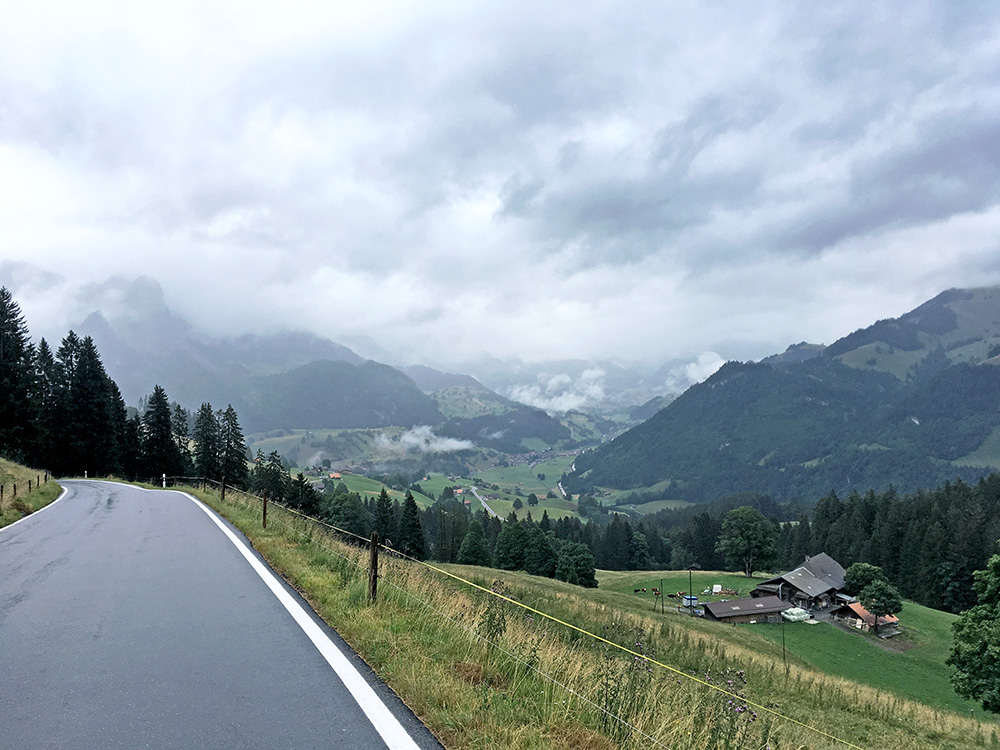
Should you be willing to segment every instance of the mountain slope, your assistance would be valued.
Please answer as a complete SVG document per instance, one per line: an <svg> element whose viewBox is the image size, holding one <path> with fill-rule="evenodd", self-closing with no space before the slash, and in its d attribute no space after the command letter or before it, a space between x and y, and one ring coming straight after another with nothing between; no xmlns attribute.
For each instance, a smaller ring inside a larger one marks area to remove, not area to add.
<svg viewBox="0 0 1000 750"><path fill-rule="evenodd" d="M598 487L641 488L670 481L662 496L697 501L741 491L767 492L778 498L817 497L828 492L893 486L906 491L956 478L977 479L988 467L964 466L963 457L976 451L1000 426L1000 370L989 357L1000 341L1000 289L948 291L898 319L881 322L843 338L816 355L816 347L799 347L799 356L771 358L761 363L729 363L702 384L696 385L644 423L595 450L581 455L564 486L577 492Z"/></svg>
<svg viewBox="0 0 1000 750"><path fill-rule="evenodd" d="M252 377L239 409L240 414L248 433L279 428L320 429L397 426L432 425L442 422L444 418L433 400L417 388L411 379L392 367L371 361L356 366L346 362L334 362L320 360L279 374Z"/></svg>

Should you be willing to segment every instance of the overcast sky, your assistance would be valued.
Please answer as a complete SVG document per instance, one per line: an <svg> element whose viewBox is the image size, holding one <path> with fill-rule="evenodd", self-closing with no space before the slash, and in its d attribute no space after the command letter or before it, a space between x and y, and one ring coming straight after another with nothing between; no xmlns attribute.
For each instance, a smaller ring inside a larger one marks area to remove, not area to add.
<svg viewBox="0 0 1000 750"><path fill-rule="evenodd" d="M86 283L148 275L161 282L168 306L208 331L222 333L302 328L339 340L368 335L404 362L455 363L483 352L534 360L576 357L660 362L672 358L756 359L803 340L827 343L877 319L900 315L948 287L1000 284L1000 3L537 2L225 3L3 2L0 26L0 261L33 330L58 337L79 311L70 302Z"/></svg>

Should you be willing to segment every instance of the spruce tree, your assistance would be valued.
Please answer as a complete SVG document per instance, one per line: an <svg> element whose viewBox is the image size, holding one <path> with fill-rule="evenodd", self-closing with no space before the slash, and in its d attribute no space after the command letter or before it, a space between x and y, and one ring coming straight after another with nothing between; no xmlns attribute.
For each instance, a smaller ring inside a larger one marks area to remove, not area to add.
<svg viewBox="0 0 1000 750"><path fill-rule="evenodd" d="M399 525L398 539L396 547L400 552L420 560L425 558L425 549L423 529L420 518L420 513L412 494L408 491L403 504Z"/></svg>
<svg viewBox="0 0 1000 750"><path fill-rule="evenodd" d="M397 529L395 513L392 502L385 487L383 487L375 503L374 520L374 529L378 534L380 540L390 542L397 538Z"/></svg>
<svg viewBox="0 0 1000 750"><path fill-rule="evenodd" d="M195 419L192 437L194 443L193 460L195 474L202 478L216 481L221 480L222 472L220 457L220 427L218 418L210 403L205 402L201 404Z"/></svg>
<svg viewBox="0 0 1000 750"><path fill-rule="evenodd" d="M0 454L18 460L25 460L32 443L31 429L33 424L32 387L34 350L30 343L27 327L20 308L6 287L0 287Z"/></svg>
<svg viewBox="0 0 1000 750"><path fill-rule="evenodd" d="M490 566L490 554L482 524L479 520L475 519L470 522L469 527L458 553L457 560L458 564L486 566Z"/></svg>
<svg viewBox="0 0 1000 750"><path fill-rule="evenodd" d="M536 526L530 529L527 534L524 561L524 568L529 574L547 577L553 577L557 563L557 556L546 534Z"/></svg>
<svg viewBox="0 0 1000 750"><path fill-rule="evenodd" d="M506 570L519 570L525 568L525 557L527 549L528 535L527 529L522 524L508 520L504 524L497 540L495 556L497 567Z"/></svg>
<svg viewBox="0 0 1000 750"><path fill-rule="evenodd" d="M172 414L167 394L161 386L156 385L148 401L142 424L143 469L146 476L155 478L161 474L169 476L179 476L183 471L183 460L173 436Z"/></svg>
<svg viewBox="0 0 1000 750"><path fill-rule="evenodd" d="M173 436L178 448L184 467L182 474L186 476L193 473L193 459L190 444L189 415L187 411L178 404L174 404L172 412L172 428Z"/></svg>
<svg viewBox="0 0 1000 750"><path fill-rule="evenodd" d="M221 469L227 485L245 490L247 485L248 473L245 441L236 412L232 405L228 405L226 410L222 414L220 420L220 459Z"/></svg>
<svg viewBox="0 0 1000 750"><path fill-rule="evenodd" d="M33 464L54 470L56 457L55 444L61 428L60 419L60 400L61 396L59 370L53 353L47 342L43 337L36 348L34 364L34 395L35 417L34 446L31 452Z"/></svg>

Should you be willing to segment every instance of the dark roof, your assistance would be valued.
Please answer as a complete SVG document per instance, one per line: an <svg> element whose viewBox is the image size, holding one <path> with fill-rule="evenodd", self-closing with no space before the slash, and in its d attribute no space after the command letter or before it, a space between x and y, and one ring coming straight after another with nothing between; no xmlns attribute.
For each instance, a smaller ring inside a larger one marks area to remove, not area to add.
<svg viewBox="0 0 1000 750"><path fill-rule="evenodd" d="M759 584L758 588L783 581L802 591L810 598L814 598L835 589L829 582L819 579L803 566L792 571Z"/></svg>
<svg viewBox="0 0 1000 750"><path fill-rule="evenodd" d="M774 596L765 596L756 598L751 597L718 602L706 603L703 607L716 619L725 619L729 617L743 616L751 614L766 614L783 611L790 608L790 605Z"/></svg>
<svg viewBox="0 0 1000 750"><path fill-rule="evenodd" d="M839 589L843 589L845 584L845 570L838 562L825 553L820 553L811 557L807 557L802 566L808 570L817 578L828 582L832 588Z"/></svg>
<svg viewBox="0 0 1000 750"><path fill-rule="evenodd" d="M771 586L783 581L802 591L810 598L814 598L826 593L843 589L845 572L842 566L825 553L820 553L811 557L807 557L804 563L794 570L761 583L758 587L770 591Z"/></svg>

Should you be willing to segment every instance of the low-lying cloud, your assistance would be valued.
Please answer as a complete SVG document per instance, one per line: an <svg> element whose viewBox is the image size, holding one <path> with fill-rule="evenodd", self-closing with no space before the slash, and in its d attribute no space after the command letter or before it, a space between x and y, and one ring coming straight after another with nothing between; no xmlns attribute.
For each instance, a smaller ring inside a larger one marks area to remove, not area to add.
<svg viewBox="0 0 1000 750"><path fill-rule="evenodd" d="M415 452L431 454L436 453L450 453L475 449L475 445L470 441L444 437L436 435L430 426L418 426L392 437L382 434L378 438L377 445L382 451L394 453L408 453Z"/></svg>
<svg viewBox="0 0 1000 750"><path fill-rule="evenodd" d="M570 375L563 373L551 376L539 375L537 384L513 386L508 393L508 397L515 401L549 412L560 413L583 409L598 403L605 398L604 371L598 368L586 369L575 382Z"/></svg>
<svg viewBox="0 0 1000 750"><path fill-rule="evenodd" d="M673 368L667 377L666 384L669 390L679 393L693 385L703 381L720 369L726 362L717 352L707 351L698 356L696 360Z"/></svg>

